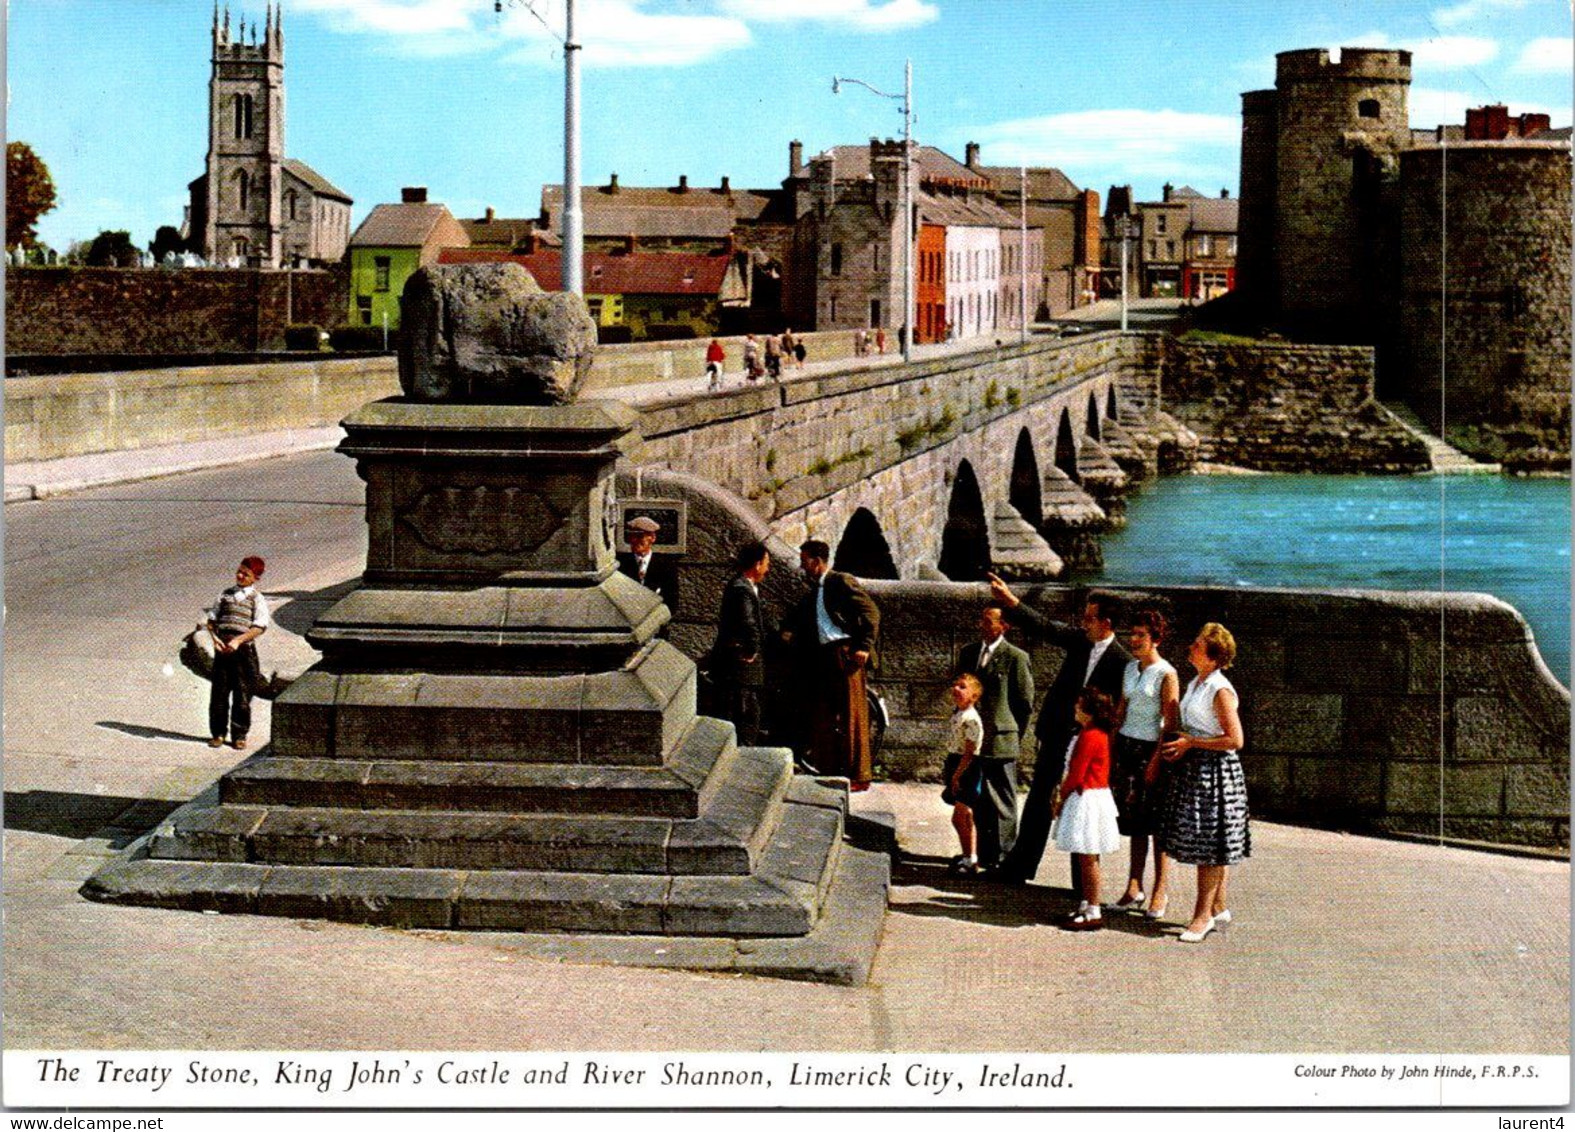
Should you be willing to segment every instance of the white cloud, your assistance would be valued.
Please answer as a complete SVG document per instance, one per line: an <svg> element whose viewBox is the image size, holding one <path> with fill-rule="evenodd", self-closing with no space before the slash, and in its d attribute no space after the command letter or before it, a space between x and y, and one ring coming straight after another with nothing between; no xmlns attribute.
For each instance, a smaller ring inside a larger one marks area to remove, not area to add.
<svg viewBox="0 0 1575 1132"><path fill-rule="evenodd" d="M1525 46L1513 68L1517 73L1540 74L1566 74L1575 68L1575 40L1569 38L1545 37L1534 40Z"/></svg>
<svg viewBox="0 0 1575 1132"><path fill-rule="evenodd" d="M987 148L990 164L1047 164L1072 169L1120 167L1128 180L1148 178L1197 179L1211 183L1219 178L1219 170L1233 165L1242 137L1239 117L1161 110L1110 109L1074 112L997 123L973 128L968 136Z"/></svg>
<svg viewBox="0 0 1575 1132"><path fill-rule="evenodd" d="M1435 10L1432 15L1433 22L1442 27L1454 27L1490 16L1499 11L1518 10L1525 7L1527 0L1464 0L1447 8Z"/></svg>
<svg viewBox="0 0 1575 1132"><path fill-rule="evenodd" d="M395 35L428 35L474 31L472 16L490 9L489 0L289 0L295 11L323 14L337 31L371 32Z"/></svg>
<svg viewBox="0 0 1575 1132"><path fill-rule="evenodd" d="M882 32L916 27L935 21L939 15L937 5L921 0L810 0L722 0L722 9L736 17L755 22L813 22L840 25L861 31Z"/></svg>
<svg viewBox="0 0 1575 1132"><path fill-rule="evenodd" d="M1440 36L1406 45L1413 55L1413 67L1441 70L1467 68L1487 63L1498 56L1499 46L1496 41L1480 37L1458 36Z"/></svg>
<svg viewBox="0 0 1575 1132"><path fill-rule="evenodd" d="M746 23L726 16L687 15L648 11L643 0L581 0L576 19L576 35L583 46L582 60L587 67L652 66L685 66L700 63L748 45L753 40ZM504 30L512 36L540 43L552 42L551 33L527 11L508 12ZM511 61L543 63L549 58L536 50L511 55ZM553 25L554 32L562 26L561 10L550 13L539 2L537 8Z"/></svg>

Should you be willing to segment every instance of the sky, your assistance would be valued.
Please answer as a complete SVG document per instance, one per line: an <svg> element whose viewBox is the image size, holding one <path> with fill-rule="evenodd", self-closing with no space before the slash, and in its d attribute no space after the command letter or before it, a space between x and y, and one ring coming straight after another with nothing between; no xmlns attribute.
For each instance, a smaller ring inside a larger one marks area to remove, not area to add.
<svg viewBox="0 0 1575 1132"><path fill-rule="evenodd" d="M832 146L902 135L901 104L852 85L833 95L832 77L855 77L900 96L906 59L913 65L914 137L961 158L967 141L979 142L986 165L1056 165L1082 188L1132 184L1139 199L1157 199L1164 183L1238 192L1241 92L1273 86L1275 52L1312 47L1381 47L1413 50L1412 126L1464 121L1466 107L1496 102L1551 113L1554 126L1571 124L1572 14L1561 0L577 0L577 31L582 44L582 177L585 184L672 185L684 174L693 186L777 187L788 172L788 142L801 139L807 157ZM355 199L354 223L408 185L423 185L458 216L538 214L541 185L563 179L562 0L468 0L284 0L287 156L304 161ZM7 15L7 139L29 142L53 172L59 206L38 223L40 238L60 250L105 229L127 229L145 246L159 224L180 224L189 181L204 172L212 0L10 0ZM263 21L264 0L230 0L231 18Z"/></svg>

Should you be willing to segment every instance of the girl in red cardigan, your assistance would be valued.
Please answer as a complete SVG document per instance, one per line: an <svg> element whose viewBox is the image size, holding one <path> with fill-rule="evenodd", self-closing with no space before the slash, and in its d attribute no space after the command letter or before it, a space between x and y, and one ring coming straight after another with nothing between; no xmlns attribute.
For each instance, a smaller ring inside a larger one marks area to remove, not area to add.
<svg viewBox="0 0 1575 1132"><path fill-rule="evenodd" d="M1081 729L1074 742L1066 774L1053 804L1056 820L1053 834L1057 848L1072 853L1079 872L1082 901L1079 911L1062 922L1063 929L1075 931L1095 931L1103 927L1100 899L1100 854L1118 850L1121 842L1117 809L1109 785L1110 763L1110 735L1114 728L1115 706L1110 696L1094 687L1085 687L1077 702L1074 715Z"/></svg>

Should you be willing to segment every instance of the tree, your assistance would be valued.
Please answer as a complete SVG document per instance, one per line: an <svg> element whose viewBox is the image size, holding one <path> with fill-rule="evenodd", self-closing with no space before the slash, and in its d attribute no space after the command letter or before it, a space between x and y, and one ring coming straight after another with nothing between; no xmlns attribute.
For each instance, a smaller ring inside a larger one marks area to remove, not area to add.
<svg viewBox="0 0 1575 1132"><path fill-rule="evenodd" d="M156 261L162 262L167 254L172 253L179 254L185 250L185 243L177 229L173 226L165 225L157 229L154 239L148 247Z"/></svg>
<svg viewBox="0 0 1575 1132"><path fill-rule="evenodd" d="M28 144L21 142L9 142L6 148L7 165L6 180L6 245L8 249L20 245L31 247L37 240L35 225L40 217L55 208L56 192L49 169Z"/></svg>
<svg viewBox="0 0 1575 1132"><path fill-rule="evenodd" d="M93 241L86 254L86 262L88 266L109 266L132 267L138 266L140 258L138 248L132 242L128 231L102 231Z"/></svg>

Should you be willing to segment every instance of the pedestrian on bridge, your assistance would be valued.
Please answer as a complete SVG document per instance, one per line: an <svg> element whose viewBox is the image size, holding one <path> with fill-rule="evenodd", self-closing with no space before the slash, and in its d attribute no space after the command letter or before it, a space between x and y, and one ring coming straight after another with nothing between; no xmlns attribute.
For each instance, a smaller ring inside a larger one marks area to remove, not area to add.
<svg viewBox="0 0 1575 1132"><path fill-rule="evenodd" d="M251 698L262 680L260 663L254 642L270 625L269 605L255 586L266 568L263 558L251 555L243 559L235 571L235 584L223 591L207 613L206 626L215 646L209 706L210 747L223 747L227 734L232 747L245 750L251 723Z"/></svg>
<svg viewBox="0 0 1575 1132"><path fill-rule="evenodd" d="M706 354L706 372L708 380L707 392L715 392L721 388L723 375L723 364L725 360L725 352L718 338L713 338L708 346Z"/></svg>

